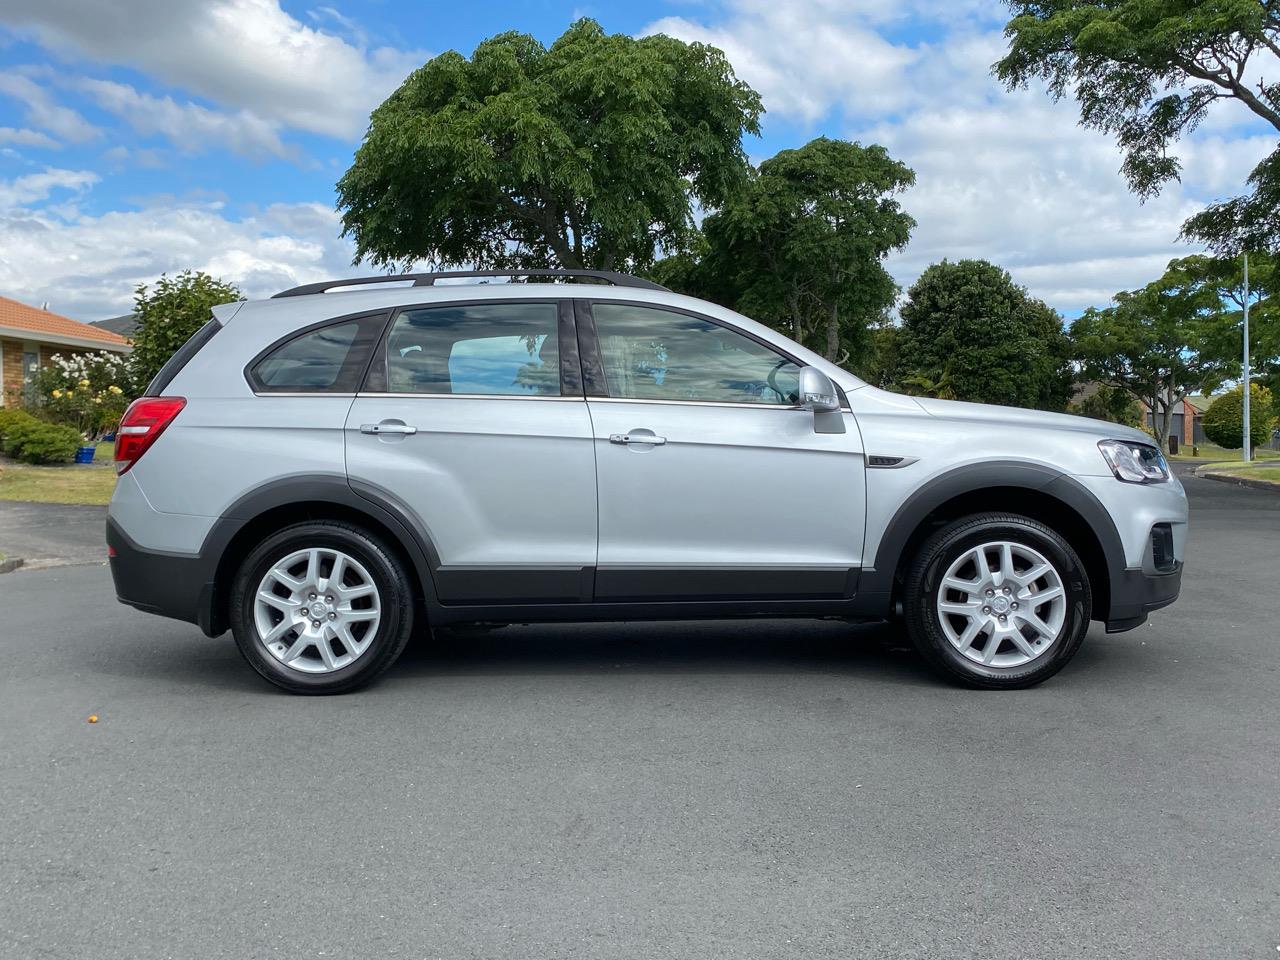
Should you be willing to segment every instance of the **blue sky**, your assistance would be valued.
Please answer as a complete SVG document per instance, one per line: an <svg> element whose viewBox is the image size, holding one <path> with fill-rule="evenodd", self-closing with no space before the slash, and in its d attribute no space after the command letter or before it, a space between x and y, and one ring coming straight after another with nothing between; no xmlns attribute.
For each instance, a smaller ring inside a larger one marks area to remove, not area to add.
<svg viewBox="0 0 1280 960"><path fill-rule="evenodd" d="M576 16L595 16L610 32L659 32L715 43L765 99L764 135L746 145L756 160L819 135L880 142L917 170L918 183L903 200L919 224L909 247L888 264L902 285L941 257L987 256L1067 315L1156 276L1168 259L1191 251L1176 241L1180 221L1208 200L1230 195L1276 140L1233 103L1221 107L1181 150L1185 176L1157 199L1142 205L1124 189L1116 149L1105 136L1078 128L1074 103L1053 104L1038 90L1009 94L991 80L987 67L1001 54L1004 8L987 0L733 0L587 5L551 2L451 4L405 0L124 0L90 5L80 0L0 0L0 293L86 320L127 311L133 285L185 267L206 268L259 297L291 284L352 273L350 244L340 238L332 185L349 164L371 110L415 67L446 48L469 53L485 36L515 28L550 43Z"/></svg>

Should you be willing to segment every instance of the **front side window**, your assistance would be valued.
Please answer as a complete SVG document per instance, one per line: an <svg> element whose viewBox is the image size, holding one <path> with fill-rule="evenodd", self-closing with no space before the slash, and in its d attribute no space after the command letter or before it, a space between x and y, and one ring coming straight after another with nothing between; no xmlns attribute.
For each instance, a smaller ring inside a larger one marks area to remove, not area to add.
<svg viewBox="0 0 1280 960"><path fill-rule="evenodd" d="M793 406L798 403L799 366L742 334L700 318L656 308L596 301L592 306L609 395L618 398L740 403Z"/></svg>
<svg viewBox="0 0 1280 960"><path fill-rule="evenodd" d="M388 391L402 393L504 396L560 396L558 309L555 303L454 305L406 310L397 317L387 338L385 362Z"/></svg>
<svg viewBox="0 0 1280 960"><path fill-rule="evenodd" d="M332 324L308 331L280 345L255 364L250 372L250 379L258 391L311 392L353 392L358 386L373 347L385 319L385 315L358 318Z"/></svg>

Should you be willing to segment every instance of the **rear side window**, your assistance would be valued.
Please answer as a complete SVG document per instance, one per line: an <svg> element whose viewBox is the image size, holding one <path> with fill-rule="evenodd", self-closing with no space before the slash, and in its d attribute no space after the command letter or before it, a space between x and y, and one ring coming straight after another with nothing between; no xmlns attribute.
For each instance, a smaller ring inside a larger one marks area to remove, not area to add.
<svg viewBox="0 0 1280 960"><path fill-rule="evenodd" d="M397 393L504 396L560 396L557 303L534 303L461 305L405 310L394 321L386 341L385 368L387 391Z"/></svg>
<svg viewBox="0 0 1280 960"><path fill-rule="evenodd" d="M336 322L308 330L276 346L253 363L248 372L250 382L257 392L353 392L357 390L385 320L385 315L378 314Z"/></svg>

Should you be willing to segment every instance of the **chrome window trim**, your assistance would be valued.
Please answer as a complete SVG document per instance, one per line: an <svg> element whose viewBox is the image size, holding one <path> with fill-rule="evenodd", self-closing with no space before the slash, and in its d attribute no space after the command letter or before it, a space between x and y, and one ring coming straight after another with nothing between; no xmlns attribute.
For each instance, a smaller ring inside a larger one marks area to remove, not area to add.
<svg viewBox="0 0 1280 960"><path fill-rule="evenodd" d="M586 398L589 403L620 403L674 405L684 405L702 407L719 407L741 409L796 411L805 411L804 406L795 405L717 401L659 399L649 399L626 397L611 397L593 396ZM851 408L846 405L840 408L842 412L851 412Z"/></svg>
<svg viewBox="0 0 1280 960"><path fill-rule="evenodd" d="M275 397L295 398L302 397L312 398L321 397L325 398L352 399L356 397L357 393L345 392L327 392L326 391L254 391L253 396L262 398Z"/></svg>
<svg viewBox="0 0 1280 960"><path fill-rule="evenodd" d="M398 398L421 399L465 399L574 402L584 402L585 398L581 396L496 394L497 395L477 394L382 392L369 391L351 395L360 398L376 398L383 399Z"/></svg>

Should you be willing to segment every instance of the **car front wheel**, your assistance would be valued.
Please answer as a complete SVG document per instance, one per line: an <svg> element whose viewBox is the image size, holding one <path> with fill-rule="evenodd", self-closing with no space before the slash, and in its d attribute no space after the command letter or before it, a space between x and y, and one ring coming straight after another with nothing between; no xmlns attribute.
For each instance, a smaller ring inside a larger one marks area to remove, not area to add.
<svg viewBox="0 0 1280 960"><path fill-rule="evenodd" d="M369 682L393 664L404 649L412 628L413 599L402 562L376 537L356 525L317 520L291 526L267 538L246 556L233 586L231 620L236 643L249 664L269 681L293 693L326 694L347 692Z"/></svg>
<svg viewBox="0 0 1280 960"><path fill-rule="evenodd" d="M924 543L906 571L903 591L906 626L915 646L929 663L950 677L971 686L986 688L1020 688L1040 683L1064 667L1082 644L1091 616L1091 587L1079 557L1065 539L1038 521L1019 515L989 513L962 518L941 529Z"/></svg>

